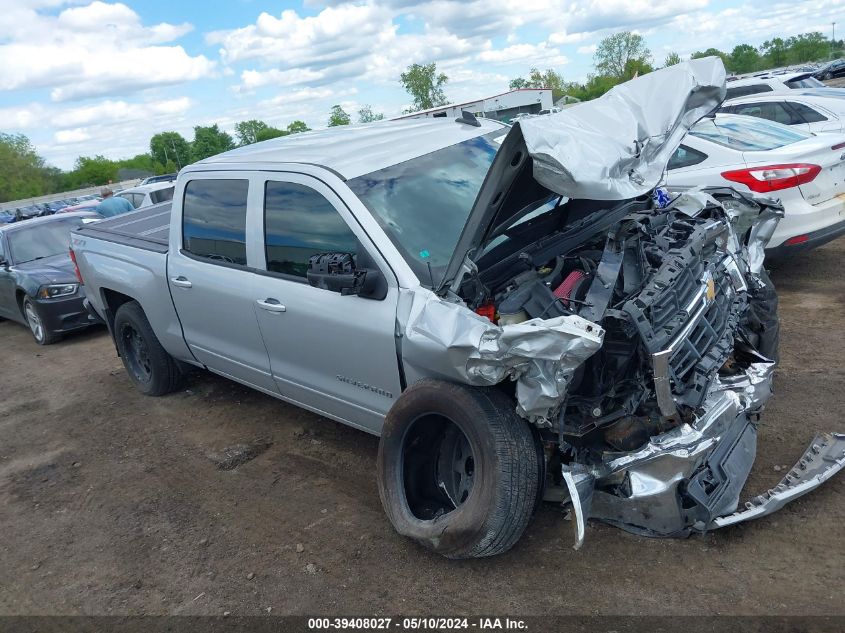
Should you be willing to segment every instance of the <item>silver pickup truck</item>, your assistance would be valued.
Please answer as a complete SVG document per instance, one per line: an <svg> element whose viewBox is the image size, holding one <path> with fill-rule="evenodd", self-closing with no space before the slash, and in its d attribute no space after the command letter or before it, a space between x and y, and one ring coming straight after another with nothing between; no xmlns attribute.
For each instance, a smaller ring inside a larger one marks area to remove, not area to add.
<svg viewBox="0 0 845 633"><path fill-rule="evenodd" d="M777 298L762 266L763 248L781 213L776 201L756 200L729 190L693 191L671 198L652 191L686 129L718 104L724 94L724 71L716 60L702 60L647 75L589 104L508 126L466 113L459 119L405 120L302 134L245 147L194 164L179 172L173 201L77 230L72 236L72 252L92 308L108 325L132 383L145 394L160 396L175 389L186 366L201 367L379 437L378 484L385 511L397 531L448 557L478 557L506 551L521 537L540 499L571 503L578 547L589 517L649 536L684 536L768 514L833 475L845 465L845 437L821 434L780 485L736 511L754 458L759 414L768 399L777 352ZM661 107L650 96L661 91Z"/></svg>

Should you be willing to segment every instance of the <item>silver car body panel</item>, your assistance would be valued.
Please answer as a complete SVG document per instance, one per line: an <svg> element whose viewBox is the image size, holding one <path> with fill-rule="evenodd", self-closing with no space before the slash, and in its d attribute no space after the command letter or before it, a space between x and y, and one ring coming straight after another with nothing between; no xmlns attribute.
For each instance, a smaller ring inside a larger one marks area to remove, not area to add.
<svg viewBox="0 0 845 633"><path fill-rule="evenodd" d="M521 119L515 124L521 128L529 153L534 158L534 178L549 189L570 198L601 200L621 200L634 198L650 191L660 182L669 159L690 127L703 116L716 109L725 97L725 70L720 58L711 57L689 61L649 73L616 86L604 95L592 101L576 104L560 112L541 117Z"/></svg>
<svg viewBox="0 0 845 633"><path fill-rule="evenodd" d="M445 301L427 289L418 288L406 295L407 312L398 318L402 336L402 356L409 382L432 375L477 386L490 386L508 379L516 381L517 411L528 420L540 426L547 425L565 397L568 385L575 370L602 345L604 332L601 327L578 316L564 316L551 319L533 319L517 324L499 326L471 311L464 305Z"/></svg>
<svg viewBox="0 0 845 633"><path fill-rule="evenodd" d="M386 120L368 124L343 126L290 135L238 148L203 160L188 167L189 170L208 169L231 169L261 170L260 165L271 165L277 170L280 163L293 163L305 166L320 166L347 180L388 167L497 130L506 133L509 128L504 124L490 119L478 118L479 127L460 123L454 119L415 119Z"/></svg>

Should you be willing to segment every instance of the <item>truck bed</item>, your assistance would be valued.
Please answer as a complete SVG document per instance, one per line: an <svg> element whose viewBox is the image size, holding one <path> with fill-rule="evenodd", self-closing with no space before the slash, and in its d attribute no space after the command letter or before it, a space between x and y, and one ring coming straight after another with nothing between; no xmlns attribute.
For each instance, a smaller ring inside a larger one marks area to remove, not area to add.
<svg viewBox="0 0 845 633"><path fill-rule="evenodd" d="M168 201L132 212L87 225L74 232L81 236L94 238L161 253L167 253L169 242L170 214L172 202Z"/></svg>

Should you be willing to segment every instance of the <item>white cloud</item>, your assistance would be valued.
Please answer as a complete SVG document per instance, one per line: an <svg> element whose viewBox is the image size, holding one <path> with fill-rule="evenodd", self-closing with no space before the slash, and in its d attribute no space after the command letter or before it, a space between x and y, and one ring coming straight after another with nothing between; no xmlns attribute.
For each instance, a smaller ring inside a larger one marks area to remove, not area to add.
<svg viewBox="0 0 845 633"><path fill-rule="evenodd" d="M57 131L54 135L55 142L60 145L64 145L78 143L85 141L91 138L91 135L86 131L81 128L77 128L77 129Z"/></svg>
<svg viewBox="0 0 845 633"><path fill-rule="evenodd" d="M131 7L121 3L109 4L98 0L87 5L67 8L56 15L39 12L39 8L62 5L66 2L21 2L0 13L0 30L4 35L0 44L0 90L13 90L49 88L52 101L62 101L96 96L126 94L152 87L176 84L213 75L215 63L202 55L191 56L179 45L165 45L192 30L191 24L174 25L163 22L146 28Z"/></svg>
<svg viewBox="0 0 845 633"><path fill-rule="evenodd" d="M597 48L597 44L587 45L581 46L577 48L577 53L584 55L592 55L596 52Z"/></svg>
<svg viewBox="0 0 845 633"><path fill-rule="evenodd" d="M519 44L496 50L490 50L479 53L477 59L483 62L497 64L528 64L534 66L546 65L559 66L567 64L569 60L560 53L559 49L549 46L544 42L536 45L530 44Z"/></svg>
<svg viewBox="0 0 845 633"><path fill-rule="evenodd" d="M241 87L245 90L253 90L264 86L273 85L297 85L309 83L315 83L321 81L325 76L324 72L305 69L295 68L288 70L271 69L266 71L252 70L247 70L242 72L241 77Z"/></svg>

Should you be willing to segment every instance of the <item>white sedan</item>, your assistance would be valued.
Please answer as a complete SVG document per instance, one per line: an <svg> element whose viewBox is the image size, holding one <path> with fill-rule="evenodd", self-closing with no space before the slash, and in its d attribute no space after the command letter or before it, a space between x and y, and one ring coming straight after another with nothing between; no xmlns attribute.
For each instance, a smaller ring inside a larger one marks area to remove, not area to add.
<svg viewBox="0 0 845 633"><path fill-rule="evenodd" d="M137 209L167 201L172 200L175 184L172 182L158 182L150 184L137 186L120 191L116 195L126 199Z"/></svg>
<svg viewBox="0 0 845 633"><path fill-rule="evenodd" d="M822 89L788 90L755 95L732 99L725 101L719 111L720 113L750 116L761 118L811 132L826 132L830 131L845 132L845 89L831 88Z"/></svg>
<svg viewBox="0 0 845 633"><path fill-rule="evenodd" d="M757 193L780 199L786 213L769 244L768 254L776 258L819 246L845 233L845 135L828 133L817 135L757 118L731 115L718 115L702 119L691 129L669 162L665 184L671 190L700 186L727 186L743 192Z"/></svg>

